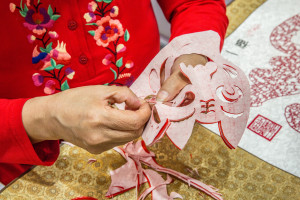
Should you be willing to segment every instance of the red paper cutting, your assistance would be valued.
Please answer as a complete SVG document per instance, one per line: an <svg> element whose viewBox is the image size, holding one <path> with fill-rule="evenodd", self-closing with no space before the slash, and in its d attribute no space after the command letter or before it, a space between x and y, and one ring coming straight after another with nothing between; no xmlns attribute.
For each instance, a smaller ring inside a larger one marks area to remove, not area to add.
<svg viewBox="0 0 300 200"><path fill-rule="evenodd" d="M249 86L247 78L240 69L224 59L219 53L220 38L218 34L212 31L204 31L206 32L193 33L180 36L172 40L149 64L140 76L130 88L138 97L145 97L148 102L153 105L151 117L142 135L144 141L139 141L135 144L131 142L127 144L122 148L114 148L128 161L125 165L111 172L112 182L106 196L110 198L136 187L136 193L139 194L139 188L142 183L148 182L149 188L144 191L138 199L142 200L151 192L153 200L171 200L175 198L182 198L179 194L172 192L168 195L166 189L166 184L172 183L169 175L165 181L157 172L162 172L177 178L218 200L222 200L221 194L212 186L208 186L201 182L179 172L160 166L155 159L155 154L147 150L146 145L151 145L158 141L166 134L175 146L182 150L191 136L194 123L196 121L203 124L214 123L218 125L222 139L229 148L235 148L238 144L244 132L249 114L250 103ZM209 62L204 66L199 64L194 67L180 63L181 72L192 82L184 88L172 102L164 103L156 101L155 97L160 88L160 74L163 66L165 70L165 78L169 77L171 72L171 68L176 58L184 54L189 54L194 53L204 55L209 58ZM146 170L142 168L143 163L154 170Z"/></svg>
<svg viewBox="0 0 300 200"><path fill-rule="evenodd" d="M237 67L223 58L220 54L219 49L220 39L217 33L210 31L195 33L184 35L174 39L152 60L144 71L130 88L139 96L143 96L156 95L160 88L160 77L161 67L165 66L165 78L170 77L171 68L176 58L181 55L195 53L207 56L210 61L204 66L200 64L194 67L180 63L181 72L190 80L191 84L186 86L172 102L170 106L157 101L153 109L157 110L157 114L160 118L159 122L155 121L154 112L143 134L143 139L147 145L151 145L158 141L166 133L175 146L181 149L185 146L192 133L194 122L196 121L202 124L217 124L222 138L227 146L232 149L237 146L245 130L249 114L250 100L249 83L244 73ZM192 96L192 99L186 100L187 95Z"/></svg>

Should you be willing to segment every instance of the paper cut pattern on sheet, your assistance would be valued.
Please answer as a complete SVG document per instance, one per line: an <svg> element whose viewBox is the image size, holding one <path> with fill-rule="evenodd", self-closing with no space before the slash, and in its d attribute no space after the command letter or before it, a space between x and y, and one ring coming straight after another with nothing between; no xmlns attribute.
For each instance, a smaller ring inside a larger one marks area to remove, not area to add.
<svg viewBox="0 0 300 200"><path fill-rule="evenodd" d="M283 53L287 54L287 56L277 56L270 59L269 63L273 68L269 69L265 69L257 68L252 70L249 75L249 78L251 82L251 106L256 107L260 106L265 102L271 99L286 96L300 94L300 13L288 19L273 29L273 30L270 36L270 41L273 47Z"/></svg>
<svg viewBox="0 0 300 200"><path fill-rule="evenodd" d="M160 139L166 134L177 148L183 149L191 135L194 123L210 124L214 123L218 125L221 136L227 146L232 149L237 146L244 132L249 115L250 99L250 92L248 80L244 73L236 66L224 59L220 53L220 38L216 32L208 31L198 33L194 33L181 36L172 40L149 64L142 74L130 88L139 96L144 97L151 95L156 95L160 88L160 74L163 68L165 69L165 79L170 76L171 68L176 58L184 54L197 53L205 56L209 58L209 62L204 66L200 64L194 67L180 63L181 72L190 80L191 84L187 85L172 102L171 106L157 102L154 107L150 121L146 127L143 134L143 139L147 145L152 145ZM187 96L193 97L187 100Z"/></svg>
<svg viewBox="0 0 300 200"><path fill-rule="evenodd" d="M300 133L300 103L293 103L295 104L288 105L285 109L285 116L288 123L291 128L292 128L299 133Z"/></svg>

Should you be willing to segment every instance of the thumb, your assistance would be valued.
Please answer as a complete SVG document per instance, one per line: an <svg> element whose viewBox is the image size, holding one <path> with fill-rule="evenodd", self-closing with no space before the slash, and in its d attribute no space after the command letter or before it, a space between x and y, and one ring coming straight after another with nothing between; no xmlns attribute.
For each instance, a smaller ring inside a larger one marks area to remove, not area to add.
<svg viewBox="0 0 300 200"><path fill-rule="evenodd" d="M112 93L108 96L107 101L108 99L111 104L117 103L121 103L125 102L127 108L131 110L137 110L141 106L141 102L140 100L129 88L125 87L113 86L115 87L110 86L108 87L111 87Z"/></svg>
<svg viewBox="0 0 300 200"><path fill-rule="evenodd" d="M157 95L157 101L169 101L174 99L177 95L186 85L190 83L188 79L179 71L177 71L173 73L172 74L169 78L167 78L162 85L160 90Z"/></svg>

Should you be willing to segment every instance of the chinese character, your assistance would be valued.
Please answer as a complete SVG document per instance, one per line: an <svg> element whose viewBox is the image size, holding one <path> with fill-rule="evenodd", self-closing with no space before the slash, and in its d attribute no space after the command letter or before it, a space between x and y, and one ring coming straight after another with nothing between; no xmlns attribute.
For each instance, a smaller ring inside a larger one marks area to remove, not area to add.
<svg viewBox="0 0 300 200"><path fill-rule="evenodd" d="M241 48L245 48L248 44L248 42L244 40L240 39L238 39L235 45L241 47Z"/></svg>
<svg viewBox="0 0 300 200"><path fill-rule="evenodd" d="M215 110L213 110L213 107L216 105L209 103L216 100L213 99L211 99L207 101L201 100L200 99L200 104L202 104L201 107L202 111L200 112L206 114L210 112L215 112ZM209 109L212 108L212 110Z"/></svg>

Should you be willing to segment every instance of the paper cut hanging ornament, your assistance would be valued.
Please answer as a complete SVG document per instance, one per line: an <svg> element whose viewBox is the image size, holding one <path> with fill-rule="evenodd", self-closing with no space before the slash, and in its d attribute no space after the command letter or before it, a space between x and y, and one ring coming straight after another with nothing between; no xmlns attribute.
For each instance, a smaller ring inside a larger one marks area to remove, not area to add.
<svg viewBox="0 0 300 200"><path fill-rule="evenodd" d="M160 74L165 68L165 80L170 76L171 68L176 58L184 54L189 54L194 53L204 55L210 60L206 65L187 66L183 63L180 64L181 72L192 82L184 88L172 102L171 106L158 102L153 106L152 115L143 133L143 139L147 145L152 145L166 134L178 149L183 149L191 135L194 123L196 121L201 124L210 124L215 123L218 125L221 137L227 146L231 149L236 148L244 132L249 115L250 101L250 93L249 84L246 76L239 68L223 58L219 52L220 46L220 38L218 34L212 31L207 31L199 33L194 33L181 36L174 39L163 49L158 54L149 64L145 70L130 88L140 97L145 97L151 95L156 95L160 88Z"/></svg>
<svg viewBox="0 0 300 200"><path fill-rule="evenodd" d="M227 146L232 149L237 146L243 134L249 116L250 100L250 92L248 80L242 71L231 63L222 58L219 52L220 42L220 38L218 34L212 31L206 31L204 32L194 33L180 36L172 40L149 64L140 76L130 88L140 97L150 97L147 102L154 104L151 117L142 135L143 139L135 143L131 142L122 147L113 148L126 159L127 163L115 170L111 172L112 181L106 196L110 198L127 191L132 188L136 188L136 194L139 195L139 189L141 184L148 182L150 186L137 199L142 200L151 192L153 200L171 200L177 198L183 199L181 195L175 192L167 193L166 185L171 183L171 179L168 175L165 181L156 171L171 175L204 192L217 200L224 200L216 188L212 187L179 172L161 166L156 162L154 153L147 150L146 145L152 145L160 139L166 134L178 149L183 149L191 135L194 123L196 121L202 124L214 123L218 124L221 136ZM201 54L209 58L209 62L205 65L187 66L183 63L180 64L181 73L189 79L191 84L187 85L172 102L164 103L156 101L155 97L160 88L160 74L164 68L166 80L170 75L171 68L176 58L184 54L190 54L192 53ZM153 170L143 168L142 163L153 169Z"/></svg>

